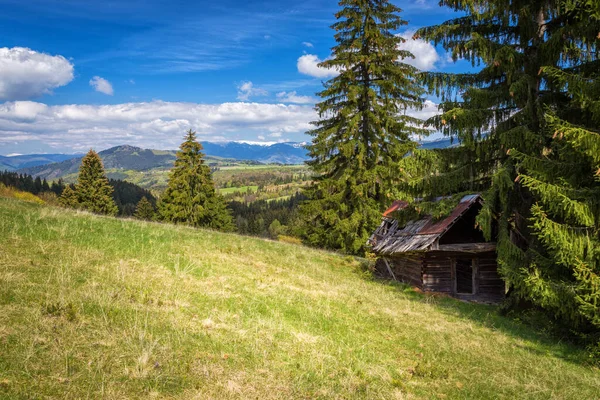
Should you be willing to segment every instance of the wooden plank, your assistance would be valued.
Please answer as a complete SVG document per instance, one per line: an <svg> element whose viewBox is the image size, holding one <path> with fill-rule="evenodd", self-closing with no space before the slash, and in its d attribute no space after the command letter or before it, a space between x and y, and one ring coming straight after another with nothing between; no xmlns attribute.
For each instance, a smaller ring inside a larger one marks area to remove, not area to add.
<svg viewBox="0 0 600 400"><path fill-rule="evenodd" d="M395 281L397 281L396 277L393 272L388 261L384 256L383 258L384 262L389 272L392 276Z"/></svg>

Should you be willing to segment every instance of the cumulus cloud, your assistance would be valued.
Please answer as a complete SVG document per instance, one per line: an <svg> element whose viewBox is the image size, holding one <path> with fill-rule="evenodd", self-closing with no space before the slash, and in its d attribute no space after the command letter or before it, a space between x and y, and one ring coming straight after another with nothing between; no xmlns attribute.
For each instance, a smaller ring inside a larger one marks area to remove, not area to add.
<svg viewBox="0 0 600 400"><path fill-rule="evenodd" d="M54 56L34 51L28 48L17 47L11 48L0 48L0 100L22 100L40 96L44 94L51 93L53 89L66 85L74 79L74 67L67 59L60 55Z"/></svg>
<svg viewBox="0 0 600 400"><path fill-rule="evenodd" d="M98 76L94 76L89 82L90 86L91 86L98 92L113 96L114 92L114 91L111 83L107 80Z"/></svg>
<svg viewBox="0 0 600 400"><path fill-rule="evenodd" d="M287 92L283 91L275 94L279 101L286 103L309 104L314 104L315 100L313 97L309 96L298 95L296 91Z"/></svg>
<svg viewBox="0 0 600 400"><path fill-rule="evenodd" d="M319 59L318 56L311 54L306 54L298 58L297 63L297 67L299 72L303 74L319 78L330 78L335 76L340 73L335 69L330 69L319 67L318 64L323 61Z"/></svg>
<svg viewBox="0 0 600 400"><path fill-rule="evenodd" d="M241 103L205 104L159 101L110 105L62 105L52 106L30 101L16 101L0 104L0 147L8 143L40 141L46 145L58 148L70 148L75 151L84 151L90 148L102 149L121 144L129 144L147 148L177 148L186 129L193 128L203 140L239 140L268 132L273 138L289 134L302 134L311 128L310 122L318 117L311 106L275 104Z"/></svg>
<svg viewBox="0 0 600 400"><path fill-rule="evenodd" d="M400 44L399 48L411 52L416 58L407 58L402 61L405 63L411 65L421 70L426 71L434 69L437 62L441 59L435 48L431 43L421 39L413 39L414 31L406 31L398 35L405 39L404 43Z"/></svg>
<svg viewBox="0 0 600 400"><path fill-rule="evenodd" d="M438 108L438 104L430 100L425 100L422 109L418 110L412 109L407 110L406 114L411 116L422 120L426 120L436 115L441 114Z"/></svg>
<svg viewBox="0 0 600 400"><path fill-rule="evenodd" d="M266 90L259 88L255 87L251 81L245 81L238 85L237 88L238 90L237 99L243 101L249 101L250 97L257 96L264 96L268 94Z"/></svg>

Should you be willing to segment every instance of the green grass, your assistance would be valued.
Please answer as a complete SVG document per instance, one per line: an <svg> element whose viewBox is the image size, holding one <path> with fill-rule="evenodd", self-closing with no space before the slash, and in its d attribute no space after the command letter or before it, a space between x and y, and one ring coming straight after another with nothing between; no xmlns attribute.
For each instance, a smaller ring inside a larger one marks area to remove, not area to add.
<svg viewBox="0 0 600 400"><path fill-rule="evenodd" d="M230 194L237 192L246 193L249 189L254 192L256 192L257 191L259 186L255 185L251 185L253 186L232 187L226 188L219 188L218 191L221 195L225 195Z"/></svg>
<svg viewBox="0 0 600 400"><path fill-rule="evenodd" d="M584 364L585 353L575 347L554 341L521 324L498 315L494 307L462 303L437 296L423 296L402 285L389 284L368 279L355 259L293 245L182 227L100 217L0 198L0 398L107 398L294 399L298 398L439 399L590 399L599 398L600 372Z"/></svg>

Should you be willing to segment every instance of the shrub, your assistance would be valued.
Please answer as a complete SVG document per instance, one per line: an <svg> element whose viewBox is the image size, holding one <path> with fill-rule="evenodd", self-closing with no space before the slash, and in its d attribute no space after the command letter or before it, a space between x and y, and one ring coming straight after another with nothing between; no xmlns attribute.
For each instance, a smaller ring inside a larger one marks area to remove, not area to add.
<svg viewBox="0 0 600 400"><path fill-rule="evenodd" d="M44 204L44 201L40 198L30 193L21 191L9 186L3 185L5 184L0 183L0 196L5 197L14 198L28 202L39 204Z"/></svg>

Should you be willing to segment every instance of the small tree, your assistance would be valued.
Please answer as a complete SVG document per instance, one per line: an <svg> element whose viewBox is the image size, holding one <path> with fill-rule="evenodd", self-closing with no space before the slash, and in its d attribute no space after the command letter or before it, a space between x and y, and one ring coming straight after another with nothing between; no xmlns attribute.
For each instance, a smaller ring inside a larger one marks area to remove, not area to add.
<svg viewBox="0 0 600 400"><path fill-rule="evenodd" d="M277 240L279 236L280 235L284 233L285 229L285 228L280 222L278 219L274 219L271 224L270 224L268 229L269 233L269 236L273 239Z"/></svg>
<svg viewBox="0 0 600 400"><path fill-rule="evenodd" d="M90 150L82 160L77 183L75 189L78 199L81 208L95 213L110 215L116 215L118 211L117 207L112 196L113 190L106 176L101 158L95 151Z"/></svg>
<svg viewBox="0 0 600 400"><path fill-rule="evenodd" d="M139 219L148 220L153 220L155 213L155 209L151 202L145 196L137 203L134 216Z"/></svg>
<svg viewBox="0 0 600 400"><path fill-rule="evenodd" d="M62 207L71 208L79 208L79 201L76 193L71 187L71 185L66 185L63 190L61 195L59 199L59 203Z"/></svg>
<svg viewBox="0 0 600 400"><path fill-rule="evenodd" d="M216 193L210 172L210 168L205 164L202 145L196 140L196 134L190 128L176 156L175 164L169 175L168 186L158 205L160 218L165 221L176 223L181 223L197 227L206 227L226 231L230 231L234 229L232 217L222 197Z"/></svg>

